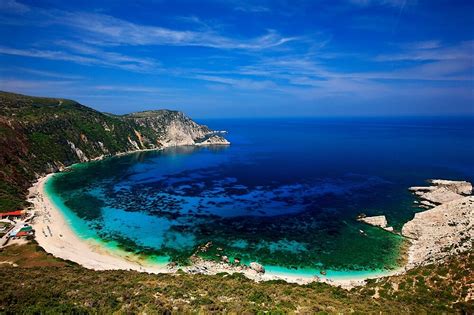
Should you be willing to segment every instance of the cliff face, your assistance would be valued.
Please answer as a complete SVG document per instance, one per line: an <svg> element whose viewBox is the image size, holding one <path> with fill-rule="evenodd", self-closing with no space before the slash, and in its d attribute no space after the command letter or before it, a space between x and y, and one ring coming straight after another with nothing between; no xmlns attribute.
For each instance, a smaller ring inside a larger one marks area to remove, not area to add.
<svg viewBox="0 0 474 315"><path fill-rule="evenodd" d="M26 189L36 177L47 172L56 171L74 163L87 161L104 156L146 149L157 149L171 146L209 144L229 144L225 139L205 126L199 125L180 112L165 110L143 112L120 116L101 113L71 100L33 97L5 92L0 92L0 211L11 210L22 206Z"/></svg>
<svg viewBox="0 0 474 315"><path fill-rule="evenodd" d="M471 183L463 181L431 180L431 186L423 187L411 187L410 189L414 194L428 202L426 206L431 209L422 212L416 213L413 219L405 224L402 229L402 235L410 239L412 243L409 252L408 268L423 264L442 261L452 255L472 250L474 235L474 196L470 196L472 193L472 187Z"/></svg>
<svg viewBox="0 0 474 315"><path fill-rule="evenodd" d="M163 147L183 145L210 144L230 144L224 138L204 125L199 125L181 112L166 110L158 110L156 111L149 111L134 113L127 115L121 117L126 120L132 122L143 130L151 131L153 135L157 135L156 144ZM212 138L216 141L211 143L207 140Z"/></svg>

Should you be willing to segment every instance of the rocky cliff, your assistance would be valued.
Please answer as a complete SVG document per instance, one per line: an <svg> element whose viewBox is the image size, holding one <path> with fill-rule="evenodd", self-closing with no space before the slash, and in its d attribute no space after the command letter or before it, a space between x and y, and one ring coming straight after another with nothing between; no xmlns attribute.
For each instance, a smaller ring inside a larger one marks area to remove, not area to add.
<svg viewBox="0 0 474 315"><path fill-rule="evenodd" d="M181 112L167 110L149 111L120 116L102 113L71 100L51 98L42 98L4 92L0 92L0 211L12 210L24 206L24 195L28 187L35 178L42 174L59 170L74 163L87 161L105 156L140 150L161 148L182 145L230 144L219 133L211 130L206 126L199 125Z"/></svg>
<svg viewBox="0 0 474 315"><path fill-rule="evenodd" d="M472 187L471 183L463 181L432 180L430 186L424 187L411 187L410 190L430 204L430 209L422 212L416 213L413 219L405 224L402 229L402 235L410 239L411 243L407 268L411 268L421 264L425 264L442 261L452 255L472 250L474 237L474 196L471 196L472 192Z"/></svg>
<svg viewBox="0 0 474 315"><path fill-rule="evenodd" d="M158 110L156 111L149 111L134 113L128 115L122 116L125 120L131 121L142 129L152 132L152 134L157 136L156 140L158 145L164 147L183 145L216 144L230 144L219 133L211 130L206 125L199 125L181 112L166 110Z"/></svg>

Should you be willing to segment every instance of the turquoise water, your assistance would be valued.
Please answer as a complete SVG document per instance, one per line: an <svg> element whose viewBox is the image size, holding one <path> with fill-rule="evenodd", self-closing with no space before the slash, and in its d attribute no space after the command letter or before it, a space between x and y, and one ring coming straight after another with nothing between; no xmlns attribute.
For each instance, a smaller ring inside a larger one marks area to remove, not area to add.
<svg viewBox="0 0 474 315"><path fill-rule="evenodd" d="M414 185L423 185L428 178L441 178L473 180L474 171L473 120L459 119L360 119L320 119L216 120L207 122L211 128L229 130L230 147L183 147L158 151L137 153L96 162L75 165L70 171L54 175L47 185L47 192L64 214L76 233L83 238L99 241L108 248L136 254L158 263L174 261L184 265L197 249L208 242L213 244L208 251L196 253L206 258L219 260L222 254L244 262L257 261L265 265L267 270L276 274L313 275L324 269L331 278L366 276L396 268L399 262L402 237L359 223L354 218L361 213L372 215L385 214L390 224L398 229L418 211L407 188Z"/></svg>

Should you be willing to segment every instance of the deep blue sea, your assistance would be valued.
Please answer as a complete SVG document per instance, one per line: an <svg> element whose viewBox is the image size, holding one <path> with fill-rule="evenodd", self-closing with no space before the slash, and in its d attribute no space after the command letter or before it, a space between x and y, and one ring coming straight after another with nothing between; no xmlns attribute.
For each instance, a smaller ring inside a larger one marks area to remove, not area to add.
<svg viewBox="0 0 474 315"><path fill-rule="evenodd" d="M48 193L61 209L74 229L81 237L101 240L106 246L135 253L159 262L175 261L184 265L200 246L212 241L213 247L207 252L197 253L206 258L219 260L222 255L245 262L258 261L270 270L309 273L319 270L334 272L362 272L393 269L400 265L400 254L404 243L401 237L356 221L357 214L386 215L389 224L397 230L418 211L408 190L410 186L425 184L426 179L436 178L474 181L474 120L470 118L298 118L276 119L234 119L198 121L218 130L227 130L231 146L199 147L182 147L158 151L137 153L74 166L71 171L58 174L48 182Z"/></svg>

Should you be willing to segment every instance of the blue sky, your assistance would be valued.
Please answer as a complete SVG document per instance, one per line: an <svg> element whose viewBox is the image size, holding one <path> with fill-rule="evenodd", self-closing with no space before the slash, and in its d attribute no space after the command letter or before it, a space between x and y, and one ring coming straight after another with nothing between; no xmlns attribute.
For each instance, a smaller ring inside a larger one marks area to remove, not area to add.
<svg viewBox="0 0 474 315"><path fill-rule="evenodd" d="M0 89L34 95L71 98L99 110L116 113L163 108L179 109L195 117L304 116L457 115L474 115L474 1L398 0L285 1L281 0L255 1L230 0L176 1L56 1L0 0Z"/></svg>

